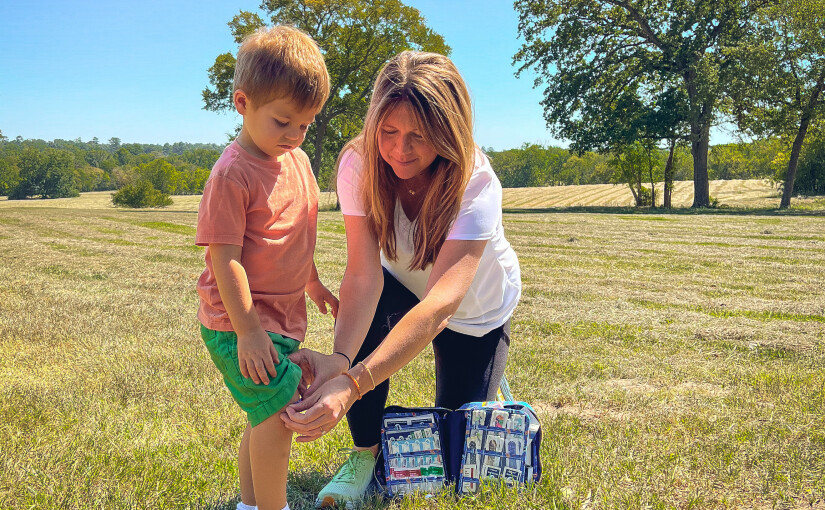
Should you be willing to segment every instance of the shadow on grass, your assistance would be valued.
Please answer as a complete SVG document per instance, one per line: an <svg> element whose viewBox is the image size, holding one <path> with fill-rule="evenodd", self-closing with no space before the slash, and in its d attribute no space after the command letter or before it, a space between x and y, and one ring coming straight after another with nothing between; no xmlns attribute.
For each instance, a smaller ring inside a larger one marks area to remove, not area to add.
<svg viewBox="0 0 825 510"><path fill-rule="evenodd" d="M504 208L503 212L509 214L571 213L609 214L618 215L718 215L722 216L729 215L773 216L777 217L794 216L825 217L825 209L793 209L728 207L708 208L675 208L669 209L659 208L623 206L574 206L572 207L521 208Z"/></svg>

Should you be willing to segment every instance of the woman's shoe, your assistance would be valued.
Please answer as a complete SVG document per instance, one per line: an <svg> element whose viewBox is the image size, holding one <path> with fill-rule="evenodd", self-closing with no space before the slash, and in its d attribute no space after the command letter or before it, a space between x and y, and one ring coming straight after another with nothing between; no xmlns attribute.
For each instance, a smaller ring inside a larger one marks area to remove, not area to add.
<svg viewBox="0 0 825 510"><path fill-rule="evenodd" d="M373 469L377 460L369 449L360 451L344 449L349 452L349 457L336 473L331 480L320 492L316 500L316 508L334 507L343 503L348 507L353 503L357 503L363 499L373 478Z"/></svg>

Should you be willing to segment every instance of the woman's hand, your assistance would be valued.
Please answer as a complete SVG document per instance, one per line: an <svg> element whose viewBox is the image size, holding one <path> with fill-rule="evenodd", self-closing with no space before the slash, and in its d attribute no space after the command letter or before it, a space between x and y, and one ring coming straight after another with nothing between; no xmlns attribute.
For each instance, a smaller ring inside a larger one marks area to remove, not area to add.
<svg viewBox="0 0 825 510"><path fill-rule="evenodd" d="M327 355L310 349L302 348L287 357L301 368L302 375L298 390L302 398L306 399L311 396L328 381L336 376L341 374L350 368L347 359L343 356L339 354Z"/></svg>
<svg viewBox="0 0 825 510"><path fill-rule="evenodd" d="M309 442L317 439L334 428L358 397L350 379L344 375L339 375L324 384L310 397L293 404L288 405L280 415L286 427L298 434L296 441L301 442Z"/></svg>

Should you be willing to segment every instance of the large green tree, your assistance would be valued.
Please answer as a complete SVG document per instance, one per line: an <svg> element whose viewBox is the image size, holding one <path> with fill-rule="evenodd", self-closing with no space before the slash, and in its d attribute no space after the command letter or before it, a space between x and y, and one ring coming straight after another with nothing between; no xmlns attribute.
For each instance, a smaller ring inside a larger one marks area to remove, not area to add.
<svg viewBox="0 0 825 510"><path fill-rule="evenodd" d="M265 25L264 16L272 24L290 24L306 32L317 41L324 55L331 80L331 97L318 115L308 134L305 148L311 159L313 169L317 178L326 154L337 154L346 139L357 132L367 108L371 89L379 70L387 60L403 50L414 49L449 55L450 51L443 38L429 28L418 10L395 0L265 0L260 7L264 15L243 10L228 23L236 42L240 44L243 38ZM232 109L232 84L236 57L231 52L217 55L214 65L208 71L209 81L212 86L203 91L204 109L216 111Z"/></svg>
<svg viewBox="0 0 825 510"><path fill-rule="evenodd" d="M825 114L825 30L825 0L783 0L781 4L768 6L759 12L757 29L750 33L745 43L729 51L737 63L729 96L731 108L741 129L755 136L778 136L793 141L784 177L784 186L780 209L789 207L794 188L796 173L806 135L812 123Z"/></svg>
<svg viewBox="0 0 825 510"><path fill-rule="evenodd" d="M754 12L768 0L516 0L515 5L520 16L519 31L526 41L514 59L520 65L519 72L533 68L540 74L536 84L546 83L543 104L547 123L556 134L571 140L577 139L577 122L584 118L595 118L614 105L617 98L623 95L645 94L656 89L679 89L686 98L686 112L694 171L694 206L710 205L707 162L710 132L719 100L726 89L730 56L723 50L739 43L749 29Z"/></svg>
<svg viewBox="0 0 825 510"><path fill-rule="evenodd" d="M48 148L42 151L31 147L26 147L21 153L18 164L19 172L19 182L9 194L9 199L22 199L38 197L44 199L70 197L79 195L74 186L74 156L69 152L64 150Z"/></svg>

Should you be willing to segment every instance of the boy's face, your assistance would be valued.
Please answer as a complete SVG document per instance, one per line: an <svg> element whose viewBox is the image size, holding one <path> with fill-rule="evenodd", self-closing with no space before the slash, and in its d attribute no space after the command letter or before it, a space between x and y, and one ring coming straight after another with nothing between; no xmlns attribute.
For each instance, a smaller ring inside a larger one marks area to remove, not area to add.
<svg viewBox="0 0 825 510"><path fill-rule="evenodd" d="M262 105L253 104L243 91L237 90L234 96L235 104L238 111L244 118L242 130L237 140L245 150L262 159L276 159L299 146L304 140L308 127L314 120L318 110L314 108L301 109L288 97L276 99Z"/></svg>

